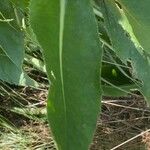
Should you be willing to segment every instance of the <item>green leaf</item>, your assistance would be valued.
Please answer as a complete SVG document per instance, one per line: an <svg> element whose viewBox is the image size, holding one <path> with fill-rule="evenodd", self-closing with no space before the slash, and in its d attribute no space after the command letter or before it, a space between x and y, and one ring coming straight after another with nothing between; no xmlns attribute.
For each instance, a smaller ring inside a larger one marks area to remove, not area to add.
<svg viewBox="0 0 150 150"><path fill-rule="evenodd" d="M136 1L138 0L118 0L120 3L127 16L132 27L134 33L137 39L146 52L148 52L150 54L150 22L150 11L149 7L150 5L150 1L148 0Z"/></svg>
<svg viewBox="0 0 150 150"><path fill-rule="evenodd" d="M27 76L22 70L22 65L24 57L24 37L23 33L20 28L17 22L16 15L12 5L8 0L7 0L2 1L4 2L0 1L0 79L4 81L8 82L12 84L23 85L36 85L36 83Z"/></svg>
<svg viewBox="0 0 150 150"><path fill-rule="evenodd" d="M116 96L114 97L122 96L126 96L130 93L131 95L131 92L129 91L137 89L137 86L135 84L123 85L117 86L110 84L110 86L106 85L102 85L103 93L104 96Z"/></svg>
<svg viewBox="0 0 150 150"><path fill-rule="evenodd" d="M13 27L17 29L20 29L20 24L22 23L20 23L22 19L21 16L22 18L21 12L19 11L15 8L14 7L12 3L8 0L2 0L4 1L0 1L0 22L6 22Z"/></svg>
<svg viewBox="0 0 150 150"><path fill-rule="evenodd" d="M31 24L39 42L42 46L45 59L48 76L51 82L48 99L48 117L53 134L57 143L58 148L61 150L87 150L89 145L92 140L94 129L95 131L97 117L100 107L100 97L101 93L100 86L100 65L102 49L99 45L99 40L92 8L91 8L89 0L66 0L68 1L62 0L31 0L30 10L31 18Z"/></svg>
<svg viewBox="0 0 150 150"><path fill-rule="evenodd" d="M37 86L37 83L31 79L23 72L21 67L22 65L21 63L19 67L14 64L12 60L8 57L2 48L0 46L0 79L7 82L11 84L21 85L25 86L28 85L33 86Z"/></svg>
<svg viewBox="0 0 150 150"><path fill-rule="evenodd" d="M127 27L124 27L122 24L123 20L124 21L130 26L127 19L123 14L122 10L117 7L114 1L108 0L104 0L106 1L101 1L100 5L103 12L104 17L105 25L108 31L109 35L110 36L113 49L116 53L124 62L125 63L130 60L133 68L133 77L138 78L143 82L139 85L142 92L147 99L150 100L150 82L149 78L150 70L150 64L148 59L147 56L141 53L141 49L138 47L136 47L136 42L135 44L131 38L130 39L131 32L128 32Z"/></svg>

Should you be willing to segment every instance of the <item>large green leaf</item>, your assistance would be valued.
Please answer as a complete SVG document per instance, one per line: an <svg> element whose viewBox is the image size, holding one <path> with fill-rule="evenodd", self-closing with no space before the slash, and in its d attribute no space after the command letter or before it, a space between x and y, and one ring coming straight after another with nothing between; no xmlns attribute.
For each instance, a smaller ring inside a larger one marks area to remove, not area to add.
<svg viewBox="0 0 150 150"><path fill-rule="evenodd" d="M4 81L6 81L10 83L22 85L35 85L34 81L31 80L22 70L22 65L24 57L24 36L22 31L21 30L16 17L17 14L12 5L8 0L3 0L5 1L0 1L0 79Z"/></svg>
<svg viewBox="0 0 150 150"><path fill-rule="evenodd" d="M150 70L150 64L148 60L147 56L146 56L139 51L141 51L132 40L131 41L130 35L132 35L127 29L127 27L123 26L123 22L126 22L126 24L128 20L127 19L123 14L122 10L117 7L114 1L110 0L102 0L100 4L101 8L103 12L104 17L105 25L108 31L109 35L111 39L112 47L113 45L114 50L119 57L125 62L130 60L132 64L134 77L138 78L142 81L141 85L139 85L142 92L147 99L150 100L150 82L149 78ZM128 25L129 27L129 22Z"/></svg>
<svg viewBox="0 0 150 150"><path fill-rule="evenodd" d="M94 16L90 4L89 0L66 0L31 0L30 10L31 16L31 24L39 42L42 46L45 59L48 76L50 80L51 84L48 99L48 117L54 137L60 150L87 150L90 143L92 139L96 124L97 116L99 112L100 106L100 73L101 48L99 45L99 41Z"/></svg>
<svg viewBox="0 0 150 150"><path fill-rule="evenodd" d="M148 0L138 0L140 1L134 0L118 0L118 2L120 2L122 7L126 14L133 29L133 31L137 39L146 52L150 53L150 37L150 14L150 1Z"/></svg>

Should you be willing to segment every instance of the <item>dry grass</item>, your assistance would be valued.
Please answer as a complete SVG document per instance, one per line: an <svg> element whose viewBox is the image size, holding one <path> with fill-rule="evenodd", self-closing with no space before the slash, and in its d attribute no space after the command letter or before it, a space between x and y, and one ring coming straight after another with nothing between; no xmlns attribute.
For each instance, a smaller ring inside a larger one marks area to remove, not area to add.
<svg viewBox="0 0 150 150"><path fill-rule="evenodd" d="M55 150L55 145L53 139L48 135L51 135L50 131L47 125L42 123L31 122L27 124L23 124L25 125L21 127L20 128L18 132L10 132L6 130L5 130L1 136L0 143L0 149L3 150L41 150L46 149Z"/></svg>
<svg viewBox="0 0 150 150"><path fill-rule="evenodd" d="M147 106L143 98L141 97L136 97L128 96L130 97L111 98L105 97L103 102L102 109L102 113L98 121L93 143L91 146L91 150L142 150L146 149L148 146L149 140L144 141L142 137L146 134L150 135L148 133L142 134L143 132L144 131L150 128L150 110ZM145 138L148 139L148 137Z"/></svg>
<svg viewBox="0 0 150 150"><path fill-rule="evenodd" d="M127 97L119 97L114 98L110 97L103 97L102 106L102 111L97 123L97 126L92 144L90 150L113 150L116 146L122 144L116 150L139 150L150 149L150 132L143 133L148 129L150 129L150 110L147 106L144 100L141 96L129 96ZM37 90L29 88L20 88L18 89L14 89L20 96L26 99L27 103L21 100L26 108L30 108L29 111L36 109L29 114L25 111L26 115L14 113L8 113L8 109L5 113L3 109L0 114L2 114L15 124L17 127L17 131L11 131L5 128L1 128L0 149L5 150L41 150L48 149L55 150L55 145L52 139L50 131L46 119L46 113L43 109L45 110L46 104L46 99L47 91L46 89L42 90ZM7 107L12 106L12 103ZM1 101L2 106L3 104L2 99ZM9 101L9 99L6 100Z"/></svg>

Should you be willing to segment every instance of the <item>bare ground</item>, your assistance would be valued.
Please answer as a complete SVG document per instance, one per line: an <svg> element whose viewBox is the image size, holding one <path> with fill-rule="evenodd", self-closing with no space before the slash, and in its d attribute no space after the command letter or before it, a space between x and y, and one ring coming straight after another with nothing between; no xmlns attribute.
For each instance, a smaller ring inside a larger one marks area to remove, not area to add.
<svg viewBox="0 0 150 150"><path fill-rule="evenodd" d="M90 150L143 150L145 149L150 150L150 132L143 132L150 129L150 108L148 108L142 96L136 95L138 96L116 97L103 97L102 106L102 111L97 123L97 127L95 133L92 144L91 145ZM0 114L5 117L21 130L21 132L28 138L30 136L31 140L27 142L26 147L21 149L28 149L32 150L36 149L40 150L41 149L51 149L51 150L55 149L55 145L52 139L49 135L51 135L49 128L46 121L42 122L33 120L28 118L23 115L10 112L9 109L6 109L6 96L8 95L0 96L1 105ZM45 103L47 91L35 90L28 88L21 89L19 88L14 88L14 92L15 91L20 94L20 96L27 100L26 102L22 100L23 105L35 105L39 108L39 112L36 112L37 117L39 117L43 114L42 110L46 107L46 101ZM10 96L7 100L7 108L9 108L13 105L18 105L13 102L9 100ZM0 128L3 134L10 132L1 128ZM10 144L6 149L11 150L12 148ZM9 93L15 93L10 90ZM4 150L6 147L3 146ZM2 141L4 140L1 140L0 145ZM18 142L20 141L15 141Z"/></svg>

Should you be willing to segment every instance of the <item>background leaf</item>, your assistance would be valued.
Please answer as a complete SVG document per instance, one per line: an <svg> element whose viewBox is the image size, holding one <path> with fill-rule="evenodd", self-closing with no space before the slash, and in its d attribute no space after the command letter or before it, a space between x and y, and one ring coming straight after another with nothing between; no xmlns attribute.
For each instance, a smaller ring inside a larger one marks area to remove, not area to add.
<svg viewBox="0 0 150 150"><path fill-rule="evenodd" d="M13 6L12 3L7 0L2 1L4 2L0 1L0 79L4 81L6 81L12 84L23 85L36 85L35 81L32 80L23 72L22 67L24 56L24 35L22 31L21 32L21 27L19 26L18 21L22 19L20 18L17 22L17 10L15 11Z"/></svg>
<svg viewBox="0 0 150 150"><path fill-rule="evenodd" d="M143 82L137 82L138 86L144 95L149 101L150 99L150 84L149 80L150 68L149 59L148 61L147 55L142 55L140 51L142 50L138 47L136 47L136 44L131 40L130 35L131 35L129 31L128 33L127 27L122 26L121 22L125 21L128 26L130 25L127 19L123 14L122 10L116 5L114 1L108 0L102 0L104 1L100 1L101 10L103 11L104 18L104 22L110 37L113 49L116 53L121 59L125 63L127 63L127 61L131 61L132 67L133 68L132 73L134 78L137 78L141 80Z"/></svg>
<svg viewBox="0 0 150 150"><path fill-rule="evenodd" d="M37 36L37 38L43 49L48 74L51 84L48 99L48 117L54 137L60 150L87 150L92 139L96 124L97 116L99 112L100 106L100 71L101 49L99 45L99 41L94 17L92 8L90 6L90 2L86 0L75 0L77 1L70 0L66 1L52 0L32 0L30 5L31 23L32 27L34 31Z"/></svg>
<svg viewBox="0 0 150 150"><path fill-rule="evenodd" d="M136 1L138 0L118 0L118 1L121 5L127 16L132 27L134 33L137 39L146 52L148 52L150 54L150 22L150 14L149 16L150 12L149 5L150 7L150 1L148 0Z"/></svg>

